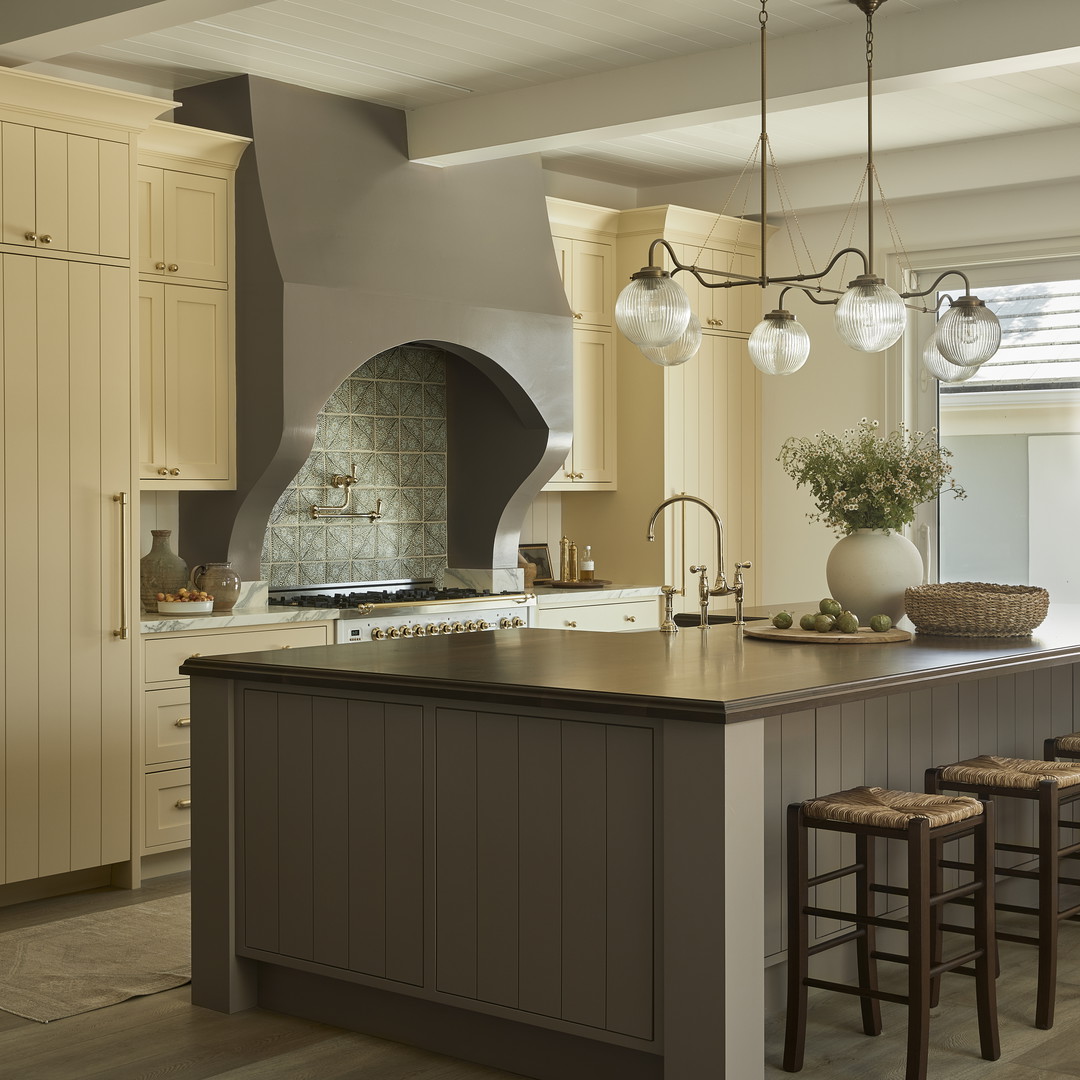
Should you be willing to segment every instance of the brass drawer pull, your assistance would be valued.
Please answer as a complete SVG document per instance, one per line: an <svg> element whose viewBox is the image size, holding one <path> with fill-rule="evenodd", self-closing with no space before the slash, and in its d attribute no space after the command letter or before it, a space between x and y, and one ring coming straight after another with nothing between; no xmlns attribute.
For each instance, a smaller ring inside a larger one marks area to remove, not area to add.
<svg viewBox="0 0 1080 1080"><path fill-rule="evenodd" d="M191 808L191 798L186 799L180 799L176 801L175 806L176 808L182 810Z"/></svg>
<svg viewBox="0 0 1080 1080"><path fill-rule="evenodd" d="M576 628L577 624L576 620L567 620L565 623L566 626L570 628Z"/></svg>
<svg viewBox="0 0 1080 1080"><path fill-rule="evenodd" d="M174 723L175 726L179 728L189 727L191 723L190 717L182 717L177 719Z"/></svg>
<svg viewBox="0 0 1080 1080"><path fill-rule="evenodd" d="M189 655L188 659L194 658L198 658L202 656L202 654L197 652Z"/></svg>
<svg viewBox="0 0 1080 1080"><path fill-rule="evenodd" d="M628 615L624 617L625 621L632 622L636 622L636 615Z"/></svg>

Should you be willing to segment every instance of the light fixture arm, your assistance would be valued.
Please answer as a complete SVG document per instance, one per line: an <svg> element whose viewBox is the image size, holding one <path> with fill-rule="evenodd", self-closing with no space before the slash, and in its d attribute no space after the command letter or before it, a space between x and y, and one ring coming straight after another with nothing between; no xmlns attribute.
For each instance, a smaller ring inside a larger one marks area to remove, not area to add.
<svg viewBox="0 0 1080 1080"><path fill-rule="evenodd" d="M951 275L957 275L963 280L965 288L965 294L971 294L971 288L969 280L967 276L963 271L955 269L951 269L945 271L939 275L929 287L924 290L904 292L900 294L904 299L926 296L935 290L942 280ZM940 300L935 309L940 306Z"/></svg>

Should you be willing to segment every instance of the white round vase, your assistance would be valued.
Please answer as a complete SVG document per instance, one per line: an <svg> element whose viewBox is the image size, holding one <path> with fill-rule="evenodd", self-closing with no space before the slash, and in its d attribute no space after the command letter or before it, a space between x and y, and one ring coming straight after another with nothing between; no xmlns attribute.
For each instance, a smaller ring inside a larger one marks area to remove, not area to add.
<svg viewBox="0 0 1080 1080"><path fill-rule="evenodd" d="M922 558L916 546L899 532L874 529L859 529L838 541L827 559L826 576L831 596L856 615L864 626L874 614L886 614L895 622L904 616L905 588L922 584L924 571Z"/></svg>

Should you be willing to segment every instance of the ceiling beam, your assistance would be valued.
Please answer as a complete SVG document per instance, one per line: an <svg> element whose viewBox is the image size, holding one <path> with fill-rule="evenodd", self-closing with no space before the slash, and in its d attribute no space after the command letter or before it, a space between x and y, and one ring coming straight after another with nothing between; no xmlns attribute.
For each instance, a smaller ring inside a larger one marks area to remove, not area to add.
<svg viewBox="0 0 1080 1080"><path fill-rule="evenodd" d="M255 5L254 0L52 0L35 2L6 2L3 21L0 27L0 62L12 66L47 60L92 48L99 45L215 16Z"/></svg>
<svg viewBox="0 0 1080 1080"><path fill-rule="evenodd" d="M574 146L582 143L717 122L755 114L759 109L759 48L753 43L520 89L420 107L408 115L410 158L433 165L451 165ZM926 10L876 18L875 94L1080 62L1080 4L1075 0L1028 0L1019 13L1014 0L962 0ZM768 41L769 109L773 111L860 97L866 92L862 24L775 38Z"/></svg>

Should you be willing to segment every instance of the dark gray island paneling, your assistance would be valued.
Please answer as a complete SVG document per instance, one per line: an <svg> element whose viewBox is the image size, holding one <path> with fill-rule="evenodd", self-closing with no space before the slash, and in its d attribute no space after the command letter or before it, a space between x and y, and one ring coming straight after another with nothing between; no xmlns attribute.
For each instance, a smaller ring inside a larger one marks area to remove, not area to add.
<svg viewBox="0 0 1080 1080"><path fill-rule="evenodd" d="M917 787L925 766L970 752L1035 753L1041 735L1080 727L1080 610L1059 607L1030 640L920 639L901 644L856 646L796 645L742 638L732 626L668 635L528 631L322 647L188 660L193 712L193 1001L229 1012L260 1003L540 1077L693 1080L761 1076L766 962L783 958L780 820L785 802L849 784Z"/></svg>

